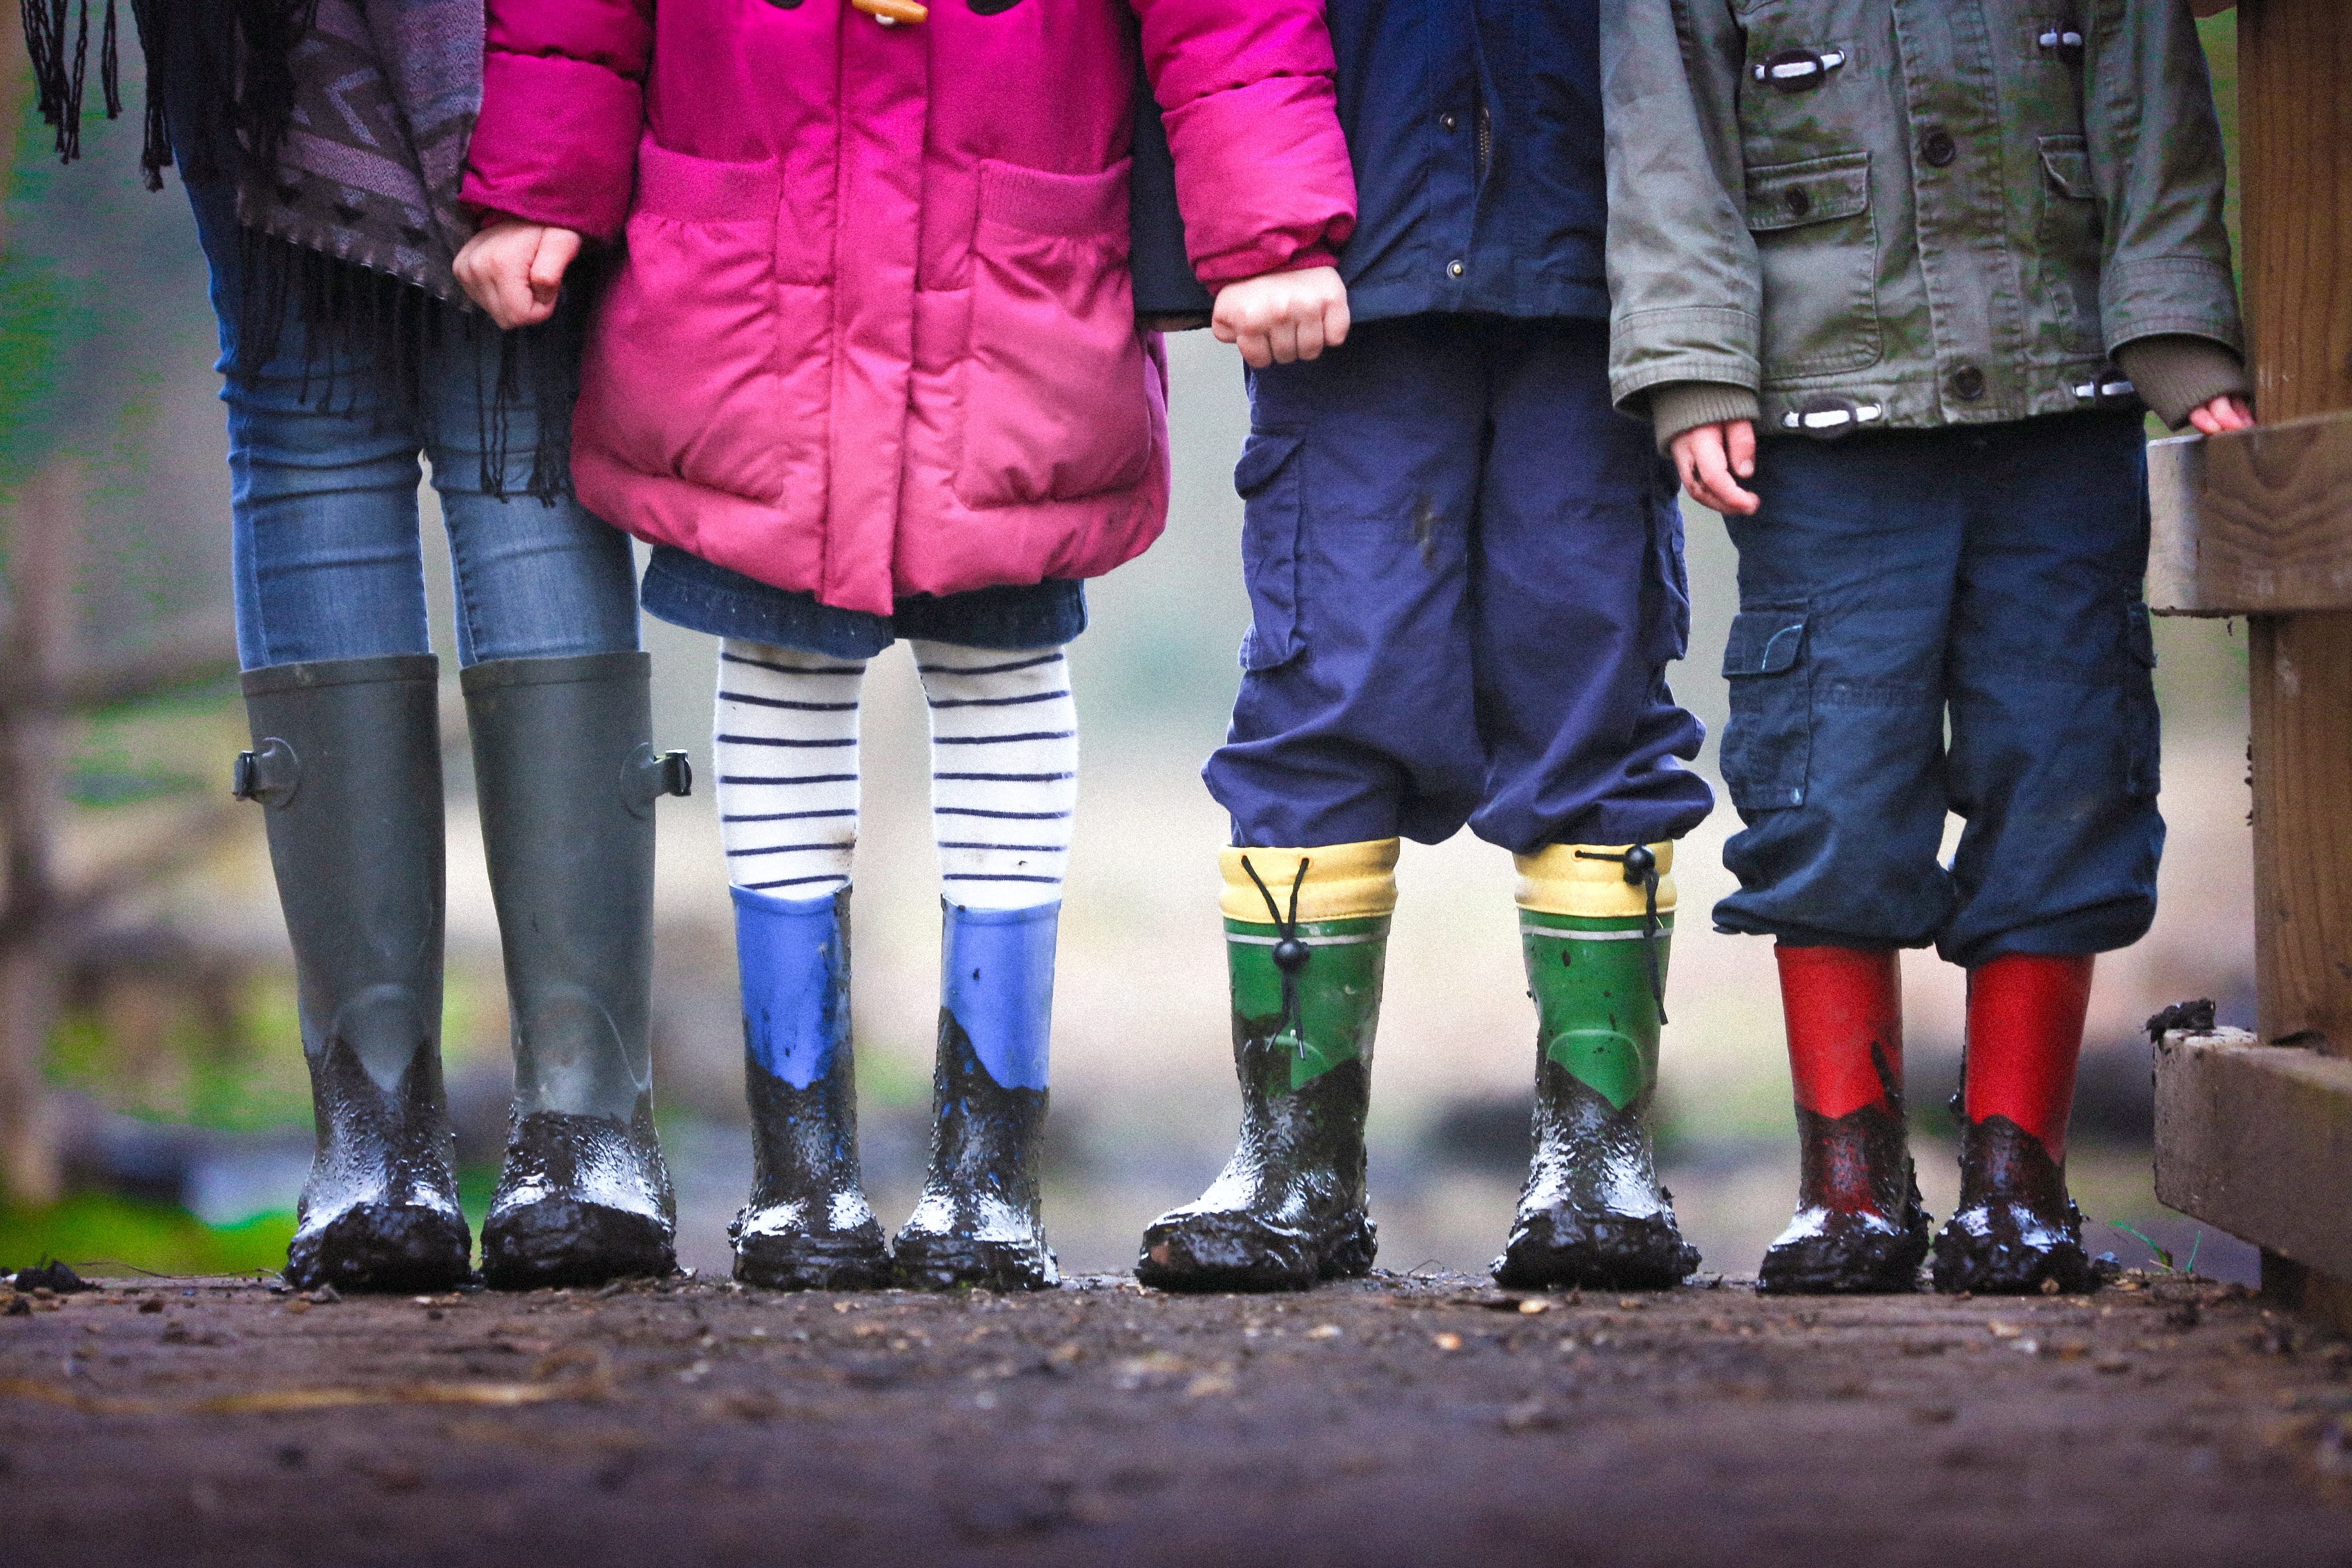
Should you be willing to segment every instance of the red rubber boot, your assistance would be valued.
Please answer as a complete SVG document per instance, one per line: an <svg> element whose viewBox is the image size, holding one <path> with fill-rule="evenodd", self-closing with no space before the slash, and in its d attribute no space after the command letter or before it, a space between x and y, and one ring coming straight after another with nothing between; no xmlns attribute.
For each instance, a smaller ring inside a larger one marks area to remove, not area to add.
<svg viewBox="0 0 2352 1568"><path fill-rule="evenodd" d="M1774 1293L1881 1293L1916 1290L1917 1268L1927 1255L1931 1218L1922 1207L1908 1152L1903 1100L1902 1017L1898 955L1895 952L1780 945L1776 948L1801 1143L1801 1183L1797 1214L1760 1265L1759 1289Z"/></svg>
<svg viewBox="0 0 2352 1568"><path fill-rule="evenodd" d="M2081 1242L2081 1216L2066 1192L2063 1173L2065 1141L2095 962L2093 957L2010 954L1970 971L1959 1207L1936 1239L1934 1279L1938 1291L2032 1293L2053 1279L2062 1292L2094 1289L2094 1270Z"/></svg>

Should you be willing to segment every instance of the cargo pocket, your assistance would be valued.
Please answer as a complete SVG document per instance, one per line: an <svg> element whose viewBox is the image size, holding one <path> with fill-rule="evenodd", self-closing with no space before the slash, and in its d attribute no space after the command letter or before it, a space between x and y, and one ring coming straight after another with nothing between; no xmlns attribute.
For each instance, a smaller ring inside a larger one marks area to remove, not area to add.
<svg viewBox="0 0 2352 1568"><path fill-rule="evenodd" d="M2126 791L2133 799L2153 800L2160 792L2160 716L2153 687L2153 672L2158 663L2147 606L2142 602L2126 606L2126 639L2131 663L2126 673L2126 702L2127 745L2125 772Z"/></svg>
<svg viewBox="0 0 2352 1568"><path fill-rule="evenodd" d="M2089 166L2085 140L2078 135L2040 137L2038 144L2042 170L2036 247L2042 299L2057 318L2062 345L2070 352L2095 353L2104 349L2099 300L2099 279L2104 245L2104 220Z"/></svg>
<svg viewBox="0 0 2352 1568"><path fill-rule="evenodd" d="M1152 449L1148 361L1133 311L1127 161L1097 174L1067 175L983 160L974 238L970 340L963 364L962 447L955 489L966 505L982 508L1073 500L1134 487L1144 479Z"/></svg>
<svg viewBox="0 0 2352 1568"><path fill-rule="evenodd" d="M1746 186L1747 221L1758 251L1764 309L1761 334L1765 373L1771 381L1869 366L1882 358L1882 336L1875 299L1876 258L1874 219L1870 208L1870 153L1863 152L1750 169Z"/></svg>
<svg viewBox="0 0 2352 1568"><path fill-rule="evenodd" d="M1242 562L1252 608L1252 623L1242 641L1238 657L1244 671L1271 669L1291 659L1299 649L1300 547L1303 500L1298 454L1304 439L1296 434L1252 431L1234 473L1235 486L1244 503Z"/></svg>
<svg viewBox="0 0 2352 1568"><path fill-rule="evenodd" d="M1730 685L1730 716L1722 742L1721 770L1736 807L1746 812L1799 806L1805 801L1810 761L1811 714L1810 675L1803 659L1808 618L1803 608L1769 608L1743 612L1735 616L1722 668Z"/></svg>

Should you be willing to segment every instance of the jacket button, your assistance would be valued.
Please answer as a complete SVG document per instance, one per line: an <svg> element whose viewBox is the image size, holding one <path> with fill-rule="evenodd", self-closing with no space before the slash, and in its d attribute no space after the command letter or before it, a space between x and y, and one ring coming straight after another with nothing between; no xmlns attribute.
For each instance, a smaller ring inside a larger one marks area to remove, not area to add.
<svg viewBox="0 0 2352 1568"><path fill-rule="evenodd" d="M1457 116L1452 112L1446 112L1440 115L1440 123L1443 129L1450 132L1456 129L1457 123Z"/></svg>
<svg viewBox="0 0 2352 1568"><path fill-rule="evenodd" d="M1788 211L1792 216L1802 218L1809 214L1812 203L1808 192L1803 186L1791 186L1787 190L1784 199Z"/></svg>
<svg viewBox="0 0 2352 1568"><path fill-rule="evenodd" d="M1943 167L1952 163L1958 155L1958 143L1947 130L1937 126L1922 134L1919 144L1921 158L1931 166Z"/></svg>
<svg viewBox="0 0 2352 1568"><path fill-rule="evenodd" d="M1455 259L1448 262L1446 269L1450 277L1458 278L1463 277L1465 270L1465 265L1461 260Z"/></svg>
<svg viewBox="0 0 2352 1568"><path fill-rule="evenodd" d="M1964 401L1975 401L1982 396L1986 389L1986 378L1981 369L1973 365L1964 365L1955 371L1950 377L1951 390L1956 396Z"/></svg>

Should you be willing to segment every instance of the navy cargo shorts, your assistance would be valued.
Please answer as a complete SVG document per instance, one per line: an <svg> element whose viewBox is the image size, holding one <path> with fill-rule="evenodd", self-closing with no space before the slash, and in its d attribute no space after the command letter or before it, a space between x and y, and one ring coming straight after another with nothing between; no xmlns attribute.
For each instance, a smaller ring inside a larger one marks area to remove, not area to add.
<svg viewBox="0 0 2352 1568"><path fill-rule="evenodd" d="M1468 824L1480 837L1520 854L1555 843L1643 843L1683 836L1712 808L1707 783L1679 764L1698 753L1704 728L1673 700L1664 670L1685 649L1688 608L1673 472L1654 456L1648 428L1612 411L1605 381L1606 324L1598 321L1424 315L1368 322L1319 359L1251 373L1252 428L1235 479L1245 503L1243 560L1253 612L1229 739L1203 769L1211 793L1231 816L1235 846L1300 847L1403 837L1434 844Z"/></svg>
<svg viewBox="0 0 2352 1568"><path fill-rule="evenodd" d="M1715 906L1718 930L1772 934L1799 944L1886 948L1936 944L1947 960L1972 967L2008 953L2087 954L2129 945L2152 921L2164 826L2158 812L2158 722L2151 674L2155 659L2141 588L2148 547L2144 437L2136 413L2056 416L1999 426L1865 434L1832 445L1782 437L1760 444L1757 516L1728 521L1739 554L1740 605L1725 658L1733 713L1723 741L1722 774L1746 827L1725 851L1741 889ZM1938 861L1947 811L1966 820L1951 865Z"/></svg>

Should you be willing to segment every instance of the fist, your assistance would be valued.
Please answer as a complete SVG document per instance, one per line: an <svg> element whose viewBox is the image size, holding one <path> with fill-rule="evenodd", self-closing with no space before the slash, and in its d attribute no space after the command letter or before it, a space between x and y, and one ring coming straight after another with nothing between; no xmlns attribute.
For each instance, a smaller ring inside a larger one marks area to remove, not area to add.
<svg viewBox="0 0 2352 1568"><path fill-rule="evenodd" d="M1211 326L1220 342L1237 344L1246 363L1255 368L1318 358L1326 347L1345 342L1350 322L1346 289L1335 267L1325 266L1289 271L1270 272L1226 285L1216 295Z"/></svg>
<svg viewBox="0 0 2352 1568"><path fill-rule="evenodd" d="M564 274L581 251L582 237L574 230L501 217L478 231L458 252L452 269L467 296L502 329L533 325L545 321L554 312Z"/></svg>

